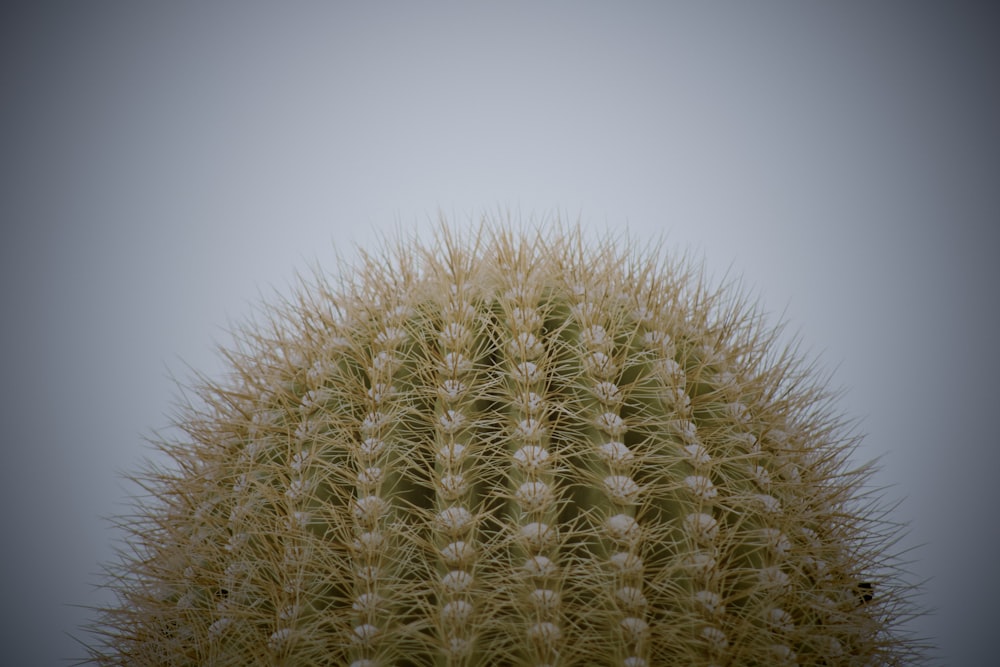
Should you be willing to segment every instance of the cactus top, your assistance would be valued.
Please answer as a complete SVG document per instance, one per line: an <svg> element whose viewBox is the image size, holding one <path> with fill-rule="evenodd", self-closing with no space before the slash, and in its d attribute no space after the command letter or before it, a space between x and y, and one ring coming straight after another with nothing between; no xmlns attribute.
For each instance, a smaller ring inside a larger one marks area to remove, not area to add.
<svg viewBox="0 0 1000 667"><path fill-rule="evenodd" d="M780 348L758 309L730 289L711 290L691 265L610 241L588 246L579 230L520 235L489 225L466 239L445 230L430 245L405 244L368 256L336 285L322 279L270 313L265 326L244 328L228 355L232 373L224 382L204 382L176 422L184 437L161 445L178 464L143 479L155 498L127 522L134 536L115 583L121 603L105 612L94 657L105 665L525 665L830 665L897 664L915 653L895 630L907 589L887 570L892 530L863 492L869 466L851 467L847 458L857 441L832 411L828 393L790 349Z"/></svg>

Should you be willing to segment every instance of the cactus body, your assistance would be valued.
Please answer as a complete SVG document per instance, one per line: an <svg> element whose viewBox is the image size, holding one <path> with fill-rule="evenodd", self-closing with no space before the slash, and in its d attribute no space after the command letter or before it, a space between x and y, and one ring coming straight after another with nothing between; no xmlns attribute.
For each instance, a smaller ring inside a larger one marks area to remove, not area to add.
<svg viewBox="0 0 1000 667"><path fill-rule="evenodd" d="M156 497L131 523L134 551L119 571L120 606L104 611L99 663L136 665L617 665L828 665L895 664L911 651L893 630L906 589L884 572L888 534L861 494L868 468L850 469L846 458L856 441L829 410L828 394L762 324L760 313L730 291L710 291L690 268L608 242L589 248L578 230L522 237L488 227L467 242L443 231L433 246L403 247L369 258L335 289L322 281L273 313L268 329L246 329L229 357L233 376L221 384L204 383L178 422L186 437L162 446L179 465L145 479Z"/></svg>

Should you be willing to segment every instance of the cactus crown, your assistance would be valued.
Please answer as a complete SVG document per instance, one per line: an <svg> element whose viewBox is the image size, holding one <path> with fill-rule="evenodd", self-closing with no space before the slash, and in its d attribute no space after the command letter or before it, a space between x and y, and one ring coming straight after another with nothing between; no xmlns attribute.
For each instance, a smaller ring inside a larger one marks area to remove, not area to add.
<svg viewBox="0 0 1000 667"><path fill-rule="evenodd" d="M433 245L402 244L379 255L369 255L335 287L322 279L273 312L264 328L246 328L227 355L233 374L222 383L203 382L176 422L185 436L161 445L178 465L142 478L154 499L126 523L134 538L114 582L121 604L105 611L93 657L103 664L196 665L623 665L826 665L895 664L916 656L895 628L908 588L893 574L887 548L895 534L863 487L871 467L850 468L848 456L858 441L831 409L830 395L792 350L776 348L777 333L763 325L761 312L730 290L710 290L691 266L611 241L589 246L578 229L518 235L488 224L466 240L443 228Z"/></svg>

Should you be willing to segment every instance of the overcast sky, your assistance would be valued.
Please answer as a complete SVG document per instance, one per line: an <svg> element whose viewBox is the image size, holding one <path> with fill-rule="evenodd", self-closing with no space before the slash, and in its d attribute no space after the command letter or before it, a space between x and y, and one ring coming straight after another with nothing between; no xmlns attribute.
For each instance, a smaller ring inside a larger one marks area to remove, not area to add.
<svg viewBox="0 0 1000 667"><path fill-rule="evenodd" d="M846 392L840 406L868 435L859 458L883 457L877 481L901 502L896 517L910 524L914 579L930 578L923 601L939 610L912 626L938 643L943 663L985 666L995 654L1000 446L994 420L998 404L997 304L1000 165L997 17L957 2L421 3L119 2L5 3L0 13L0 286L3 339L0 592L0 663L50 666L83 655L69 634L90 617L79 606L109 601L93 588L116 535L101 518L129 510L120 471L135 470L150 452L141 437L167 425L174 386L170 377L223 371L213 345L227 342L227 326L250 318L260 300L289 293L296 274L315 262L336 274L335 256L396 228L429 228L439 209L460 222L501 207L536 216L560 214L597 231L628 229L637 240L666 235L669 247L703 256L711 276L740 276L776 319L783 316Z"/></svg>

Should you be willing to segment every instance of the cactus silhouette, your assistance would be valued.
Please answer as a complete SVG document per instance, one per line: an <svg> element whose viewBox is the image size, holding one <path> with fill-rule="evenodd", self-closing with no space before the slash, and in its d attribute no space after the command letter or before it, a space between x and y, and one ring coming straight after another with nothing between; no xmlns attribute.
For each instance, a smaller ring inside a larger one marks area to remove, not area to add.
<svg viewBox="0 0 1000 667"><path fill-rule="evenodd" d="M130 532L129 548L113 571L117 604L102 610L90 656L101 665L526 665L840 665L911 664L921 652L899 629L911 597L891 550L899 532L866 484L873 467L849 463L858 438L833 409L832 395L792 348L781 347L759 308L731 288L711 289L691 264L607 238L591 245L577 228L521 233L489 221L465 236L444 226L428 245L406 240L365 256L335 284L321 278L269 312L265 325L245 326L226 355L232 373L222 381L201 380L175 422L183 436L158 444L174 463L137 476L150 495L122 525Z"/></svg>

